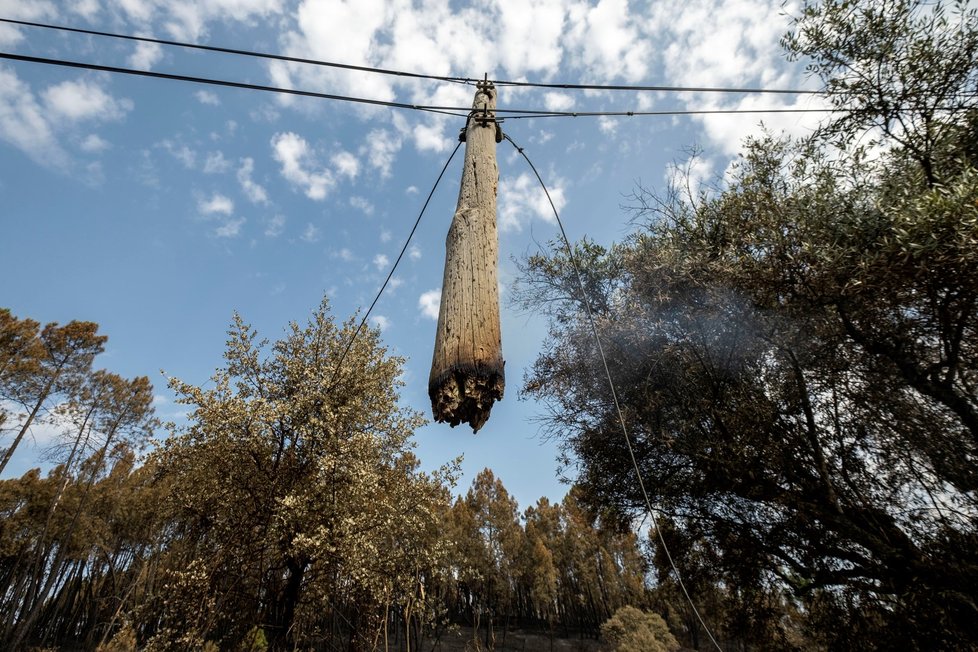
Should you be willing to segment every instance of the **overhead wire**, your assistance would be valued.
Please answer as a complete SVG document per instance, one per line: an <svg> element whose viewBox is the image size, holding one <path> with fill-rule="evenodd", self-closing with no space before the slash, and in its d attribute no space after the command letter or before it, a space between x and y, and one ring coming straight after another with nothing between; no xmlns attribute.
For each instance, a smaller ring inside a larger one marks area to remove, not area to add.
<svg viewBox="0 0 978 652"><path fill-rule="evenodd" d="M512 138L505 134L502 136L507 139L526 161L541 185L551 206L578 285L587 320L595 341L605 376L609 386L617 418L648 514L656 531L660 543L679 585L699 623L703 627L714 646L721 652L724 652L710 629L698 611L675 563L658 523L658 519L646 489L630 438L614 381L612 377L590 303L587 296L581 270L561 219L543 179L522 147L518 146Z"/></svg>
<svg viewBox="0 0 978 652"><path fill-rule="evenodd" d="M0 22L16 25L146 43L273 60L400 77L465 84L472 84L482 81L476 78L419 73L276 54L251 50L201 44L142 36L0 17ZM661 85L593 84L542 82L519 80L490 79L495 85L522 88L539 88L548 89L646 92L683 92L739 94L816 94L821 91L806 89L782 89L755 87L692 87Z"/></svg>
<svg viewBox="0 0 978 652"><path fill-rule="evenodd" d="M135 69L59 59L55 59L0 52L0 59L5 59L26 62L129 75L213 85L251 90L279 93L330 100L428 112L464 117L468 114L469 108L424 105L333 94L219 79Z"/></svg>
<svg viewBox="0 0 978 652"><path fill-rule="evenodd" d="M384 281L346 346L335 367L331 384L335 383L344 362L358 336L389 283L409 246L424 214L446 170L463 142L459 141L443 166L416 219L396 259Z"/></svg>
<svg viewBox="0 0 978 652"><path fill-rule="evenodd" d="M648 92L688 92L713 93L766 94L819 94L821 91L806 89L782 89L751 87L711 87L707 86L697 87L658 85L600 84L557 83L522 81L494 80L494 84L501 86L574 90L621 91Z"/></svg>
<svg viewBox="0 0 978 652"><path fill-rule="evenodd" d="M841 111L841 109L826 107L824 108L776 108L754 109L685 109L646 111L522 111L517 109L511 110L516 115L507 115L503 120L510 120L559 117L630 117L698 115L768 114L820 113ZM506 109L496 109L500 112L507 113Z"/></svg>
<svg viewBox="0 0 978 652"><path fill-rule="evenodd" d="M466 117L471 111L470 107L419 104L342 95L214 78L136 69L63 59L48 58L5 52L0 52L0 59L143 77L285 94L351 103L356 103L460 117ZM784 108L762 109L719 109L689 110L685 109L653 111L555 111L524 109L506 109L496 108L497 113L506 114L505 120L557 117L600 117L667 116L713 114L747 114L829 112L839 109L796 109Z"/></svg>
<svg viewBox="0 0 978 652"><path fill-rule="evenodd" d="M207 45L135 35L125 34L6 18L0 18L0 22L17 25L111 38L213 52L311 65L400 77L469 84L478 80L467 78L425 74L373 67L341 63L233 48Z"/></svg>

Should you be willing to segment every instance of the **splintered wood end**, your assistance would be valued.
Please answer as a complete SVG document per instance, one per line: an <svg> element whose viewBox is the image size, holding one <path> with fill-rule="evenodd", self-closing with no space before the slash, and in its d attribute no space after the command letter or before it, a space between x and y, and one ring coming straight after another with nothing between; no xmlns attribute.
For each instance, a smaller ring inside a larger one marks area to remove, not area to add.
<svg viewBox="0 0 978 652"><path fill-rule="evenodd" d="M432 403L433 416L437 422L448 422L453 428L463 422L470 423L474 434L485 424L489 417L493 403L502 398L504 389L504 377L501 363L497 369L468 365L452 369L429 383L429 393Z"/></svg>

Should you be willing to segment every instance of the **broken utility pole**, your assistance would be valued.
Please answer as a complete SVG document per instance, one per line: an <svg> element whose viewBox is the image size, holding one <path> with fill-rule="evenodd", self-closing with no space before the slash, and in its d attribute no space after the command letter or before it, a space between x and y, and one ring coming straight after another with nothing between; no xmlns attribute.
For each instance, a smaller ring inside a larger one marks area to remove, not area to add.
<svg viewBox="0 0 978 652"><path fill-rule="evenodd" d="M429 394L435 420L455 426L467 421L476 433L487 420L493 403L502 398L504 389L504 362L502 357L497 275L498 255L496 204L498 173L495 152L496 144L502 140L502 132L495 119L496 93L494 85L487 80L478 83L471 112L460 137L465 143L464 165L456 211L446 239L446 257L435 345L429 381Z"/></svg>

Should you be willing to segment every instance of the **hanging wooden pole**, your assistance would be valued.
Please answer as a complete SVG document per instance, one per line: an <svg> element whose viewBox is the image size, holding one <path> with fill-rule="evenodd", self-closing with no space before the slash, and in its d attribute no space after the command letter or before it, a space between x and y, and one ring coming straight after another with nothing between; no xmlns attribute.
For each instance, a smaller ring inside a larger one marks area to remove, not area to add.
<svg viewBox="0 0 978 652"><path fill-rule="evenodd" d="M446 239L446 255L439 315L429 386L434 419L454 426L467 421L476 433L487 420L493 403L502 398L504 389L504 362L502 356L498 288L498 251L496 209L498 170L495 153L497 143L502 140L502 132L495 120L496 92L494 85L488 81L478 83L471 112L460 138L466 143L464 165L456 211Z"/></svg>

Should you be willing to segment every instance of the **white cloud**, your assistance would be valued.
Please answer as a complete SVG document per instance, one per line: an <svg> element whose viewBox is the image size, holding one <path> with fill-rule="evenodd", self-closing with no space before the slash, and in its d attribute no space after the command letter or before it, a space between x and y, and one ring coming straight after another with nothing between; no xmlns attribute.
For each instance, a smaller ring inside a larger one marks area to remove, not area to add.
<svg viewBox="0 0 978 652"><path fill-rule="evenodd" d="M390 231L383 229L380 234L380 241L383 243L387 243L392 239L392 235Z"/></svg>
<svg viewBox="0 0 978 652"><path fill-rule="evenodd" d="M79 145L82 150L91 153L96 153L101 152L109 148L110 144L102 138L96 134L90 134L84 138Z"/></svg>
<svg viewBox="0 0 978 652"><path fill-rule="evenodd" d="M178 145L167 139L158 144L188 169L194 169L196 165L196 152L184 144Z"/></svg>
<svg viewBox="0 0 978 652"><path fill-rule="evenodd" d="M712 161L697 155L683 163L671 165L666 170L665 177L668 185L675 188L685 196L696 198L705 185L714 180L716 175Z"/></svg>
<svg viewBox="0 0 978 652"><path fill-rule="evenodd" d="M46 106L56 117L72 121L80 121L89 119L114 120L122 118L134 105L127 99L117 100L107 93L98 85L89 81L81 80L68 80L49 87L42 94Z"/></svg>
<svg viewBox="0 0 978 652"><path fill-rule="evenodd" d="M347 248L343 248L336 254L340 259L346 262L352 262L357 259L354 254Z"/></svg>
<svg viewBox="0 0 978 652"><path fill-rule="evenodd" d="M55 405L45 418L37 417L33 422L26 437L13 455L14 467L18 457L24 458L27 452L33 450L35 456L38 450L55 444L63 437L64 433L72 430L71 408L66 402ZM7 427L14 427L22 425L29 415L24 407L16 402L0 399L0 412L6 412L8 416Z"/></svg>
<svg viewBox="0 0 978 652"><path fill-rule="evenodd" d="M45 0L36 0L32 2L26 2L22 0L0 0L0 14L4 17L19 20L35 21L56 16L58 12L53 3ZM23 40L24 36L21 28L8 24L0 24L0 46L7 47L12 46Z"/></svg>
<svg viewBox="0 0 978 652"><path fill-rule="evenodd" d="M203 215L212 215L217 214L229 216L233 213L234 207L233 201L227 197L216 192L211 198L198 200L198 211Z"/></svg>
<svg viewBox="0 0 978 652"><path fill-rule="evenodd" d="M397 135L386 129L374 129L367 134L366 143L361 149L361 154L365 154L369 165L380 172L382 178L387 178L391 176L391 169L397 154L402 146L402 139Z"/></svg>
<svg viewBox="0 0 978 652"><path fill-rule="evenodd" d="M423 316L434 320L438 320L441 296L441 289L434 289L421 294L418 301L418 306Z"/></svg>
<svg viewBox="0 0 978 652"><path fill-rule="evenodd" d="M129 63L130 67L142 70L149 70L163 58L163 50L159 44L143 42L139 42L132 53L129 58ZM144 34L139 35L144 37Z"/></svg>
<svg viewBox="0 0 978 652"><path fill-rule="evenodd" d="M499 194L499 227L502 232L519 231L535 216L549 223L555 223L552 207L536 178L527 173L523 173L516 177L504 177L500 179ZM558 212L567 204L562 179L552 179L548 184L549 195Z"/></svg>
<svg viewBox="0 0 978 652"><path fill-rule="evenodd" d="M228 220L216 229L214 233L218 237L226 238L235 237L240 234L241 227L245 222L245 218L239 218L237 219Z"/></svg>
<svg viewBox="0 0 978 652"><path fill-rule="evenodd" d="M335 186L336 182L331 172L320 165L311 151L307 142L295 133L287 132L277 134L272 138L273 156L281 165L282 176L293 185L298 186L310 199L322 201Z"/></svg>
<svg viewBox="0 0 978 652"><path fill-rule="evenodd" d="M331 61L348 61L369 65L382 62L382 49L378 33L396 10L392 4L381 0L302 0L295 12L297 30L282 35L282 46L285 54ZM268 68L275 82L295 86L332 88L332 92L384 100L395 99L389 78L381 75L352 74L332 69L277 62ZM403 12L412 13L411 7L402 7Z"/></svg>
<svg viewBox="0 0 978 652"><path fill-rule="evenodd" d="M208 154L204 163L203 172L207 174L217 174L227 172L230 167L230 162L226 159L221 151L216 151Z"/></svg>
<svg viewBox="0 0 978 652"><path fill-rule="evenodd" d="M260 17L270 25L284 25L276 49L288 55L439 74L470 75L483 69L499 77L549 80L559 73L585 82L648 82L654 70L664 81L685 85L778 84L787 80L777 40L786 27L785 12L791 12L793 4L783 8L780 0L692 0L678 5L637 0L497 0L460 6L448 0L297 0L294 4L271 0L115 0L142 25L152 20L171 31L206 35L208 22L219 19L248 21ZM439 116L419 120L393 115L391 128L373 128L356 152L331 155L322 152L292 169L293 183L315 200L326 197L339 178L356 176L366 167L388 178L404 142L420 151L443 152L454 143L454 124ZM267 66L272 82L289 87L329 88L331 92L368 98L466 107L471 101L471 87L279 62ZM567 110L599 95L553 91L538 97L538 102L553 110ZM385 109L359 106L355 111L360 120L377 115ZM318 111L319 104L283 99L303 111ZM636 108L649 108L653 99L648 95L635 98ZM505 101L527 96L523 90L508 88ZM615 129L606 119L598 125L608 134ZM730 128L717 126L718 137L729 137ZM689 97L676 99L688 103L702 99ZM198 95L202 102L218 97ZM289 16L278 22L278 15L288 11ZM538 142L550 138L544 131Z"/></svg>
<svg viewBox="0 0 978 652"><path fill-rule="evenodd" d="M268 237L277 237L283 232L286 220L286 218L282 215L276 215L266 220L266 228L264 233Z"/></svg>
<svg viewBox="0 0 978 652"><path fill-rule="evenodd" d="M366 215L372 215L374 211L374 207L366 198L358 196L353 196L348 200L351 206L360 210Z"/></svg>
<svg viewBox="0 0 978 652"><path fill-rule="evenodd" d="M317 242L320 238L320 231L317 227L310 223L308 223L301 237L302 240L308 243L313 243Z"/></svg>
<svg viewBox="0 0 978 652"><path fill-rule="evenodd" d="M86 80L70 80L48 87L38 95L12 71L0 65L0 139L21 150L41 166L66 169L72 162L60 143L64 141L63 132L69 132L70 141L78 142L83 151L96 152L105 141L91 135L86 138L70 132L85 121L104 121L122 118L133 106L130 100L113 98L97 82ZM3 0L0 0L0 11L4 10Z"/></svg>
<svg viewBox="0 0 978 652"><path fill-rule="evenodd" d="M417 125L413 133L415 146L420 151L444 152L449 148L449 142L445 133L445 121L435 119L431 124L423 125Z"/></svg>
<svg viewBox="0 0 978 652"><path fill-rule="evenodd" d="M415 245L411 245L408 251L408 256L409 254L410 259L416 261L422 259L422 253L420 249Z"/></svg>
<svg viewBox="0 0 978 652"><path fill-rule="evenodd" d="M73 13L77 14L90 21L94 19L101 9L98 0L75 0L71 4L70 8Z"/></svg>
<svg viewBox="0 0 978 652"><path fill-rule="evenodd" d="M341 151L331 156L331 161L338 173L351 179L356 177L359 171L359 160L352 154L345 151Z"/></svg>
<svg viewBox="0 0 978 652"><path fill-rule="evenodd" d="M8 24L0 24L0 47L12 47L24 39L24 37L21 31L17 28Z"/></svg>
<svg viewBox="0 0 978 652"><path fill-rule="evenodd" d="M202 104L214 106L217 106L221 104L219 97L213 92L205 90L198 90L195 94L196 99Z"/></svg>
<svg viewBox="0 0 978 652"><path fill-rule="evenodd" d="M382 331L387 331L391 324L390 320L388 317L381 315L375 315L370 318L371 324Z"/></svg>
<svg viewBox="0 0 978 652"><path fill-rule="evenodd" d="M601 132L607 134L614 134L617 130L619 123L615 118L604 116L600 116L598 119L598 125Z"/></svg>
<svg viewBox="0 0 978 652"><path fill-rule="evenodd" d="M265 188L252 179L252 175L254 167L254 162L251 157L241 158L241 165L237 172L237 179L243 191L248 199L253 203L264 204L268 204L268 197Z"/></svg>
<svg viewBox="0 0 978 652"><path fill-rule="evenodd" d="M199 41L206 34L208 22L250 21L257 17L268 17L283 10L282 3L277 0L116 0L131 11L131 15L144 23L152 18L155 23L162 24L168 33L178 40Z"/></svg>
<svg viewBox="0 0 978 652"><path fill-rule="evenodd" d="M775 88L797 87L803 77L800 65L785 63L778 40L788 27L786 14L795 13L790 5L786 6L779 0L737 0L720 4L717 0L692 0L669 8L660 4L651 4L646 28L649 34L656 34L663 43L661 65L667 77L688 86L717 87L757 86ZM710 141L728 155L739 153L744 137L756 131L761 115L706 115L693 118L703 124ZM714 94L685 94L682 98L688 106L703 108L751 109L756 108L816 108L822 101L809 98L795 99L771 96L719 97ZM763 117L765 124L776 131L782 129L796 135L806 133L820 118L819 114L785 115L768 114Z"/></svg>
<svg viewBox="0 0 978 652"><path fill-rule="evenodd" d="M154 4L153 0L115 0L118 4L126 13L130 18L138 22L147 22L152 18L154 10Z"/></svg>
<svg viewBox="0 0 978 652"><path fill-rule="evenodd" d="M20 149L38 164L53 167L64 167L68 161L67 155L60 145L53 128L46 118L45 112L28 85L19 79L13 71L0 66L0 139Z"/></svg>
<svg viewBox="0 0 978 652"><path fill-rule="evenodd" d="M559 65L563 53L562 44L566 29L567 8L570 3L565 0L498 0L494 3L498 11L498 18L494 16L498 31L497 47L502 64L512 76L528 73L552 73Z"/></svg>
<svg viewBox="0 0 978 652"><path fill-rule="evenodd" d="M546 130L541 130L536 137L531 137L531 141L541 145L546 143L553 139L555 135L554 133Z"/></svg>
<svg viewBox="0 0 978 652"><path fill-rule="evenodd" d="M645 78L648 63L652 58L650 39L646 39L637 27L644 21L638 13L639 7L630 7L628 0L600 0L596 5L575 4L570 7L568 18L569 25L563 37L571 50L571 64L580 69L590 78L598 80L623 79L632 83Z"/></svg>
<svg viewBox="0 0 978 652"><path fill-rule="evenodd" d="M373 263L379 271L383 271L389 266L390 262L389 258L383 254L378 254L373 258Z"/></svg>
<svg viewBox="0 0 978 652"><path fill-rule="evenodd" d="M405 189L405 193L409 195L415 195L419 193L420 192L418 188L414 185L410 185Z"/></svg>
<svg viewBox="0 0 978 652"><path fill-rule="evenodd" d="M547 109L551 111L565 111L570 109L574 106L575 102L574 98L570 95L566 93L552 92L547 92L544 96L544 103Z"/></svg>
<svg viewBox="0 0 978 652"><path fill-rule="evenodd" d="M749 135L756 134L759 129L758 125L763 120L765 128L773 133L783 132L797 136L808 134L825 115L814 113L790 114L757 113L759 114L737 114L697 116L697 120L703 124L706 136L726 154L733 157L742 151L742 143ZM719 104L715 98L703 100L703 106L714 108L733 108L741 110L780 108L799 108L803 109L826 108L829 104L824 98L808 96L798 97L791 101L782 98L778 100L767 97L750 96L730 104Z"/></svg>

